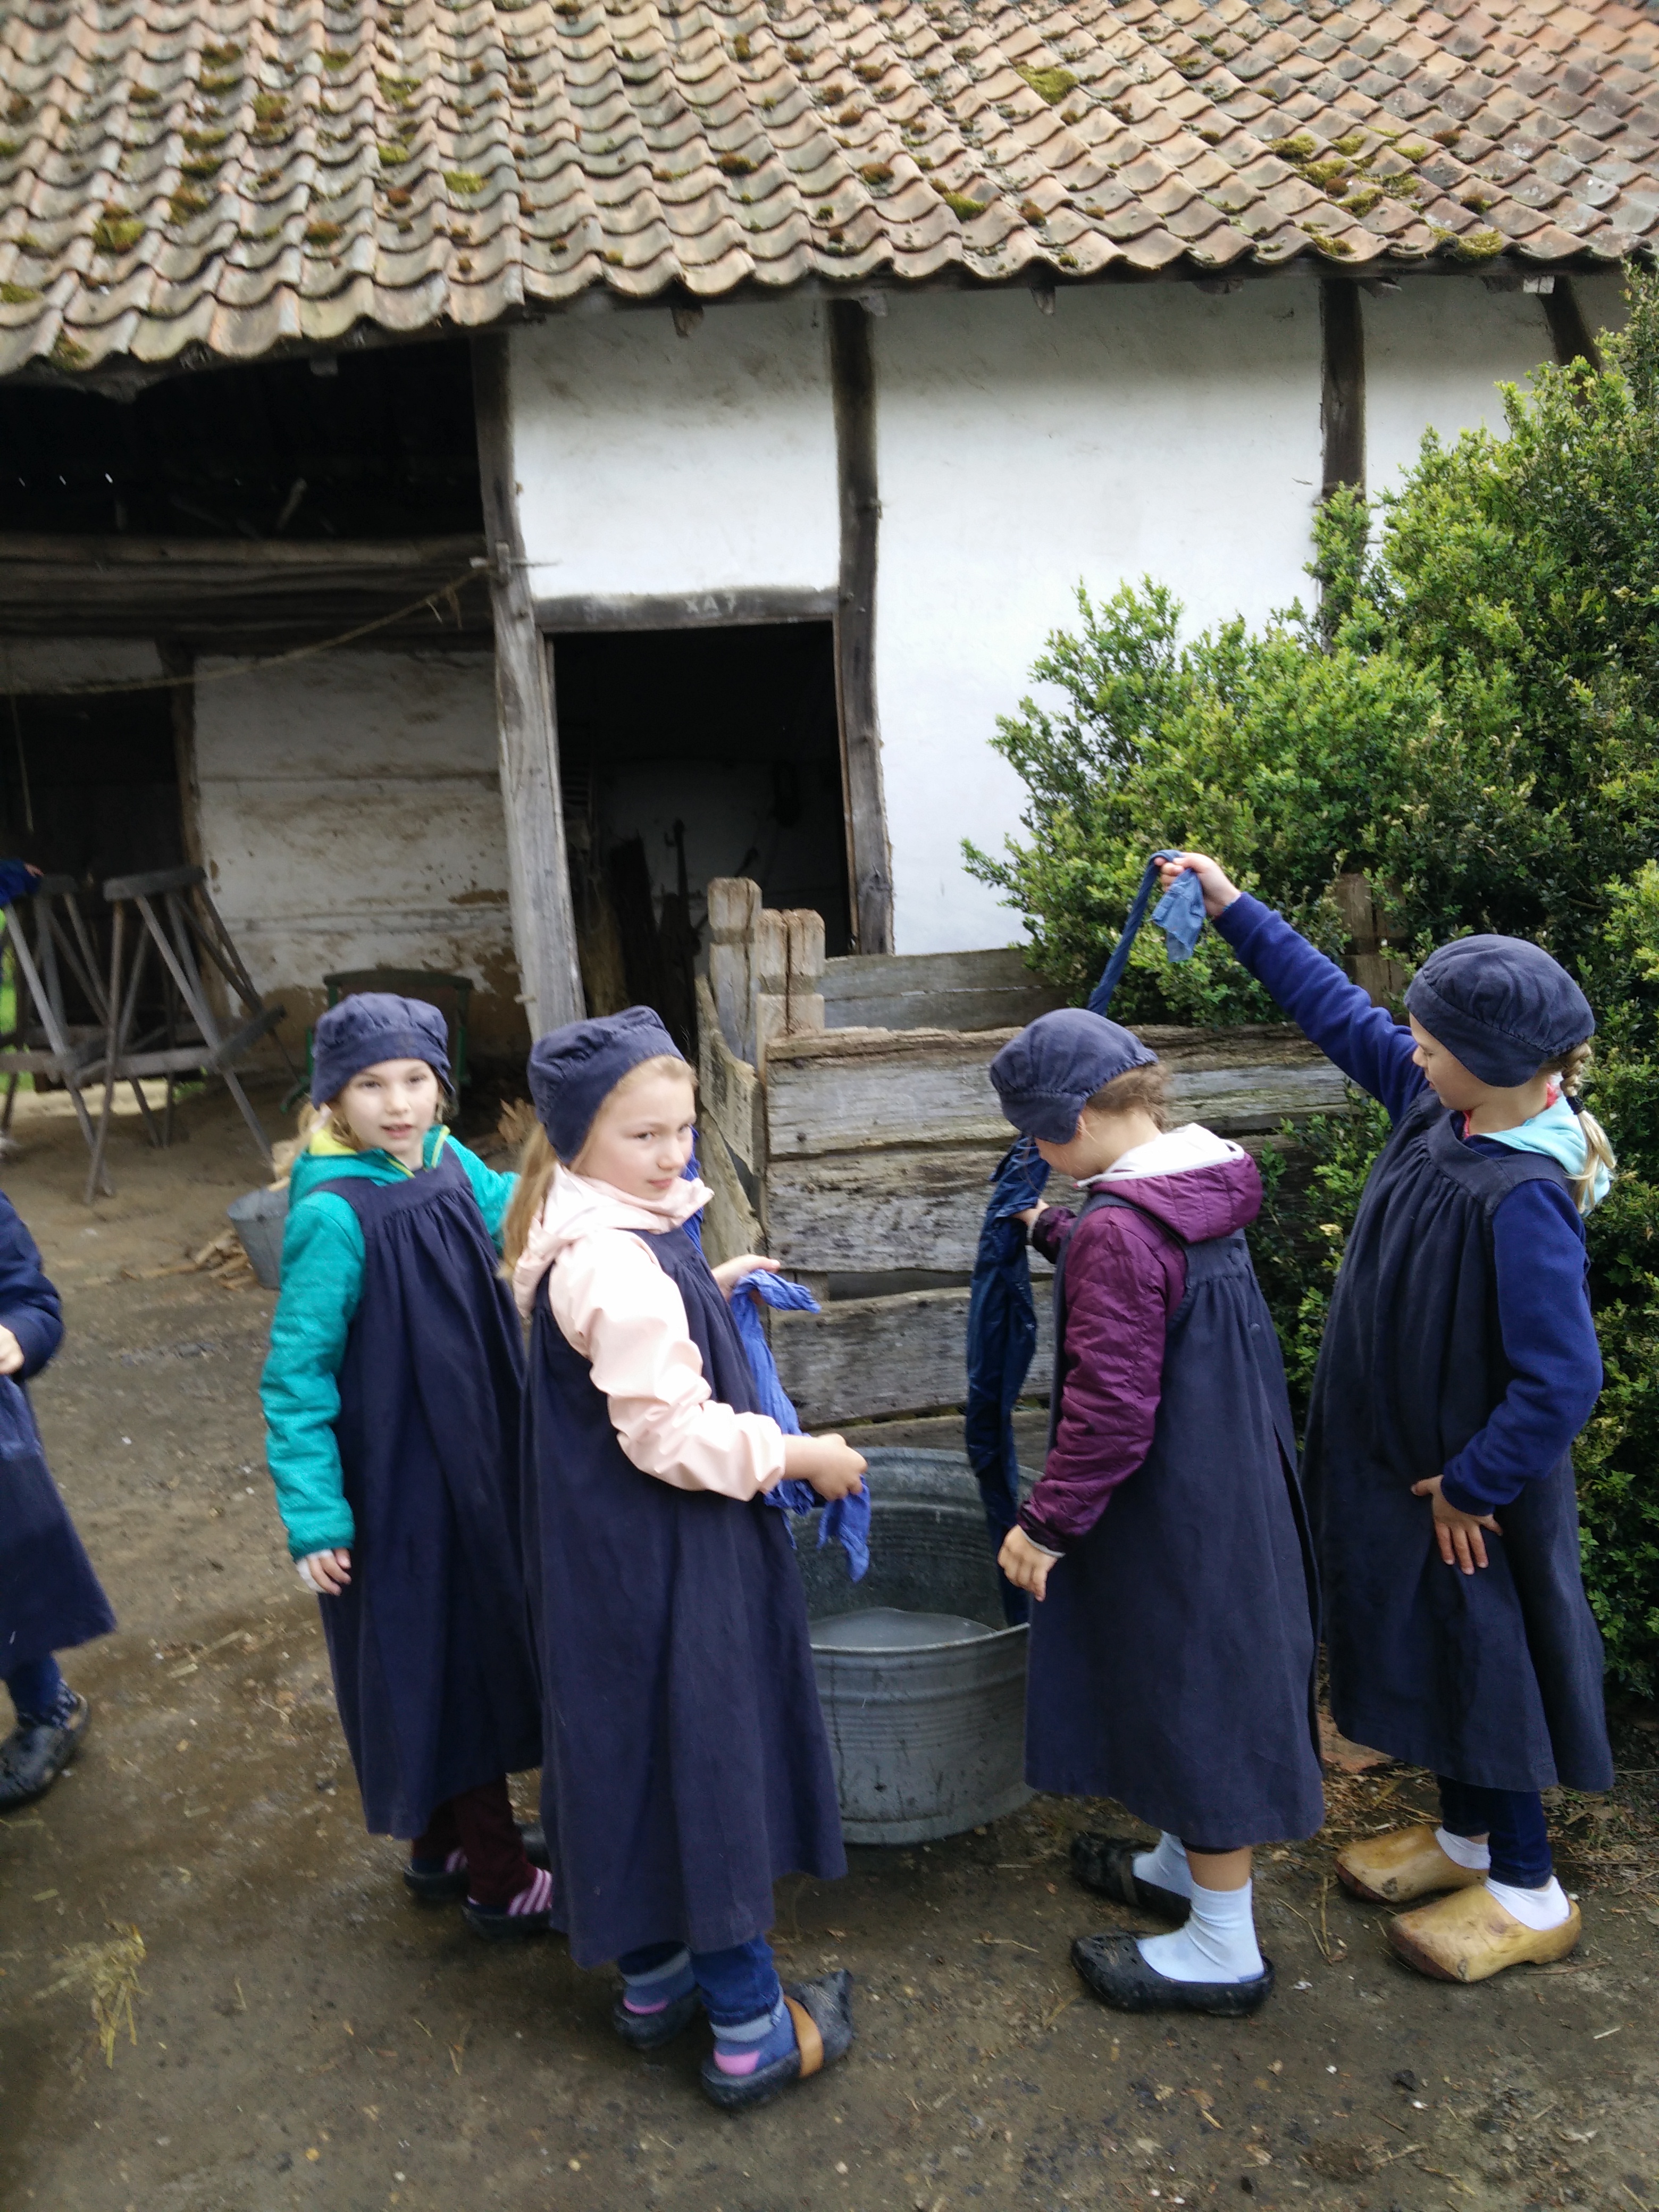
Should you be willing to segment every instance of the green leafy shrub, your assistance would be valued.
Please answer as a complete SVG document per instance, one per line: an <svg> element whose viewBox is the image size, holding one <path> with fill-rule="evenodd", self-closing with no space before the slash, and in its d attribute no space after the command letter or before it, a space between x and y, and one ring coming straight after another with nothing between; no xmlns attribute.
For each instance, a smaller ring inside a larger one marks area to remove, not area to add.
<svg viewBox="0 0 1659 2212"><path fill-rule="evenodd" d="M1326 503L1315 527L1316 611L1292 605L1255 630L1238 621L1187 636L1176 599L1151 579L1099 603L1079 587L1077 629L1054 634L1032 672L1054 703L1026 699L994 740L1026 785L1021 831L996 855L969 848L968 864L1023 915L1033 966L1080 1000L1102 969L1148 853L1164 845L1208 849L1324 949L1340 956L1345 932L1329 890L1339 872L1364 872L1388 902L1407 969L1437 940L1479 929L1526 935L1547 946L1583 982L1600 1019L1593 1099L1621 1155L1621 1177L1590 1224L1591 1290L1608 1379L1577 1450L1587 1577L1614 1674L1642 1691L1659 1686L1659 276L1632 275L1627 329L1607 343L1605 369L1547 365L1505 394L1506 435L1426 436L1414 470L1373 509L1352 495ZM1296 1394L1304 1399L1340 1250L1384 1124L1370 1105L1350 1120L1324 1119L1264 1158L1267 1200L1255 1243ZM1191 962L1172 967L1151 930L1137 944L1115 1011L1132 1019L1224 1023L1273 1018L1272 1006L1211 932Z"/></svg>

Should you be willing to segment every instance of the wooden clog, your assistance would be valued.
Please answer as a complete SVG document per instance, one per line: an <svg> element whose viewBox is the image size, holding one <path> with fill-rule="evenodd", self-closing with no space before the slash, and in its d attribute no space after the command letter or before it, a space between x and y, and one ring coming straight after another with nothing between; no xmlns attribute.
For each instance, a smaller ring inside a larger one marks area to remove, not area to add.
<svg viewBox="0 0 1659 2212"><path fill-rule="evenodd" d="M1465 1889L1485 1882L1485 1869L1462 1868L1440 1847L1431 1826L1416 1825L1349 1843L1336 1855L1335 1869L1339 1879L1350 1892L1370 1902L1399 1905L1442 1892Z"/></svg>
<svg viewBox="0 0 1659 2212"><path fill-rule="evenodd" d="M1567 1920L1549 1930L1534 1930L1511 1915L1482 1883L1395 1918L1388 1928L1388 1940L1395 1954L1418 1972L1435 1978L1466 1983L1480 1982L1515 1965L1553 1963L1576 1948L1583 1931L1578 1905L1571 1905Z"/></svg>

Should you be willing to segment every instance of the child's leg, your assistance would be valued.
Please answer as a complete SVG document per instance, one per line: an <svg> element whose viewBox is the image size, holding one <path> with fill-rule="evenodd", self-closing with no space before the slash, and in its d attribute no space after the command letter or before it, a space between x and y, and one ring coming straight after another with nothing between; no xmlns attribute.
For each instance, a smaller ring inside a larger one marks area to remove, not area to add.
<svg viewBox="0 0 1659 2212"><path fill-rule="evenodd" d="M453 1855L462 1857L460 1832L455 1810L455 1801L452 1800L441 1804L432 1813L426 1831L410 1844L410 1860L414 1864L447 1865Z"/></svg>
<svg viewBox="0 0 1659 2212"><path fill-rule="evenodd" d="M15 1667L5 1679L20 1727L60 1724L73 1714L76 1697L64 1680L55 1658L50 1656Z"/></svg>
<svg viewBox="0 0 1659 2212"><path fill-rule="evenodd" d="M511 1907L533 1889L551 1890L547 1875L533 1867L524 1852L504 1778L460 1794L450 1802L469 1874L468 1902L489 1910L500 1911ZM533 1910L544 1910L550 1899L542 1894Z"/></svg>
<svg viewBox="0 0 1659 2212"><path fill-rule="evenodd" d="M690 1953L683 1943L671 1939L623 1954L616 1961L624 1984L623 2003L628 2014L645 2020L659 2014L691 1995L696 1984Z"/></svg>
<svg viewBox="0 0 1659 2212"><path fill-rule="evenodd" d="M1486 1792L1490 1802L1489 1829L1490 1867L1486 1887L1512 1917L1540 1932L1563 1925L1571 1917L1571 1904L1554 1875L1542 1801L1536 1792Z"/></svg>
<svg viewBox="0 0 1659 2212"><path fill-rule="evenodd" d="M744 2076L785 2057L795 2049L795 2030L785 2002L769 1945L761 1937L718 1952L690 1953L689 1963L715 2033L714 2063L723 2075Z"/></svg>
<svg viewBox="0 0 1659 2212"><path fill-rule="evenodd" d="M1158 1845L1149 1851L1136 1854L1132 1862L1133 1875L1139 1881L1156 1886L1178 1897L1190 1897L1194 1884L1186 1850L1179 1836L1170 1832L1162 1832Z"/></svg>
<svg viewBox="0 0 1659 2212"><path fill-rule="evenodd" d="M1437 1777L1443 1820L1434 1833L1439 1848L1459 1866L1486 1872L1490 1865L1489 1835L1492 1820L1492 1802L1496 1793L1445 1777Z"/></svg>
<svg viewBox="0 0 1659 2212"><path fill-rule="evenodd" d="M1265 1971L1253 1926L1252 1848L1200 1844L1189 1840L1183 1846L1191 1879L1191 1914L1182 1927L1164 1935L1139 1939L1138 1948L1147 1965L1170 1980L1190 1983L1236 1983L1259 1979Z"/></svg>

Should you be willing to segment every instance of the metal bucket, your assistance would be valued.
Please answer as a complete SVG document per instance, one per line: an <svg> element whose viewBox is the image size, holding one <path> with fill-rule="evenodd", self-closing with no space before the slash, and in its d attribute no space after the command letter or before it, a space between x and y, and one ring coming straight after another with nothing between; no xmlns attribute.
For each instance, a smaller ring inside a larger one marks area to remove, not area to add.
<svg viewBox="0 0 1659 2212"><path fill-rule="evenodd" d="M942 1626L939 1640L851 1650L814 1647L813 1659L837 1780L844 1833L854 1844L908 1844L957 1834L1013 1811L1030 1797L1023 1769L1027 1629L1005 1626L979 1490L963 1458L947 1452L877 1448L868 1453L872 1512L870 1569L863 1583L851 1583L839 1545L817 1547L816 1513L797 1521L798 1556L814 1624L887 1607L914 1615L958 1616L960 1629Z"/></svg>
<svg viewBox="0 0 1659 2212"><path fill-rule="evenodd" d="M260 1284L270 1290L281 1286L281 1256L288 1207L289 1191L284 1188L277 1189L263 1188L247 1193L231 1203L226 1212Z"/></svg>

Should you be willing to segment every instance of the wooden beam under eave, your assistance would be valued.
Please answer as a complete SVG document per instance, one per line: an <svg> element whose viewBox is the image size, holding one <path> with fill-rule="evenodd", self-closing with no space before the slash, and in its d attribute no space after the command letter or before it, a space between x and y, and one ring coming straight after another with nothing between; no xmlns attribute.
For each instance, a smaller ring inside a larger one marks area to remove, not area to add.
<svg viewBox="0 0 1659 2212"><path fill-rule="evenodd" d="M520 520L514 471L508 334L482 335L472 342L473 383L485 534L489 553L501 783L508 858L510 909L526 1012L532 1036L583 1017L586 1008L578 963L562 811L549 651L538 627Z"/></svg>
<svg viewBox="0 0 1659 2212"><path fill-rule="evenodd" d="M858 301L834 301L828 307L830 358L836 441L841 532L836 653L854 927L859 953L889 953L893 950L891 863L884 809L874 658L879 496L877 480L875 376L866 312Z"/></svg>
<svg viewBox="0 0 1659 2212"><path fill-rule="evenodd" d="M1601 351L1590 330L1570 277L1564 273L1556 273L1540 299L1559 365L1565 367L1582 359L1597 374L1603 367Z"/></svg>
<svg viewBox="0 0 1659 2212"><path fill-rule="evenodd" d="M1345 486L1364 492L1365 483L1364 358L1361 296L1356 283L1325 279L1321 282L1322 481L1322 499Z"/></svg>

